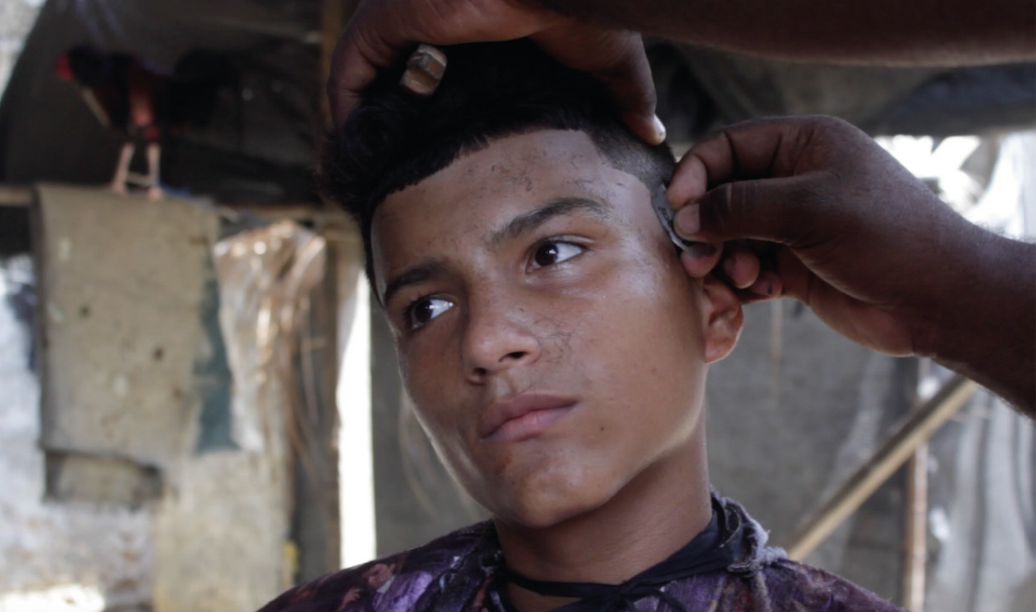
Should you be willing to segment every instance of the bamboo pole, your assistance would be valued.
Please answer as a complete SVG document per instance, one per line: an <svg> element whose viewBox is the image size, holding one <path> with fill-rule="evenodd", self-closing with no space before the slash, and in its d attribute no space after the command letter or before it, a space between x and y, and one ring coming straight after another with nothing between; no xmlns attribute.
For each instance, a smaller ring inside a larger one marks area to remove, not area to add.
<svg viewBox="0 0 1036 612"><path fill-rule="evenodd" d="M919 408L911 413L879 449L814 513L792 534L786 547L789 557L795 560L802 560L807 556L909 458L912 454L932 433L958 410L977 388L977 383L956 374L945 383L939 391Z"/></svg>

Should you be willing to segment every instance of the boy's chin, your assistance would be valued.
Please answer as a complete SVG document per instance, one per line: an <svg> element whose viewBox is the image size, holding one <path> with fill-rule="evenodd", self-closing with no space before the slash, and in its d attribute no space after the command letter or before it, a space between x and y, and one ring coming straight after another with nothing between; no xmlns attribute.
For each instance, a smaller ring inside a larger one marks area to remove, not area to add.
<svg viewBox="0 0 1036 612"><path fill-rule="evenodd" d="M517 528L536 530L550 529L600 508L612 497L614 491L603 491L596 487L585 486L575 487L570 486L547 489L540 488L535 491L509 495L505 503L497 505L491 512L495 520Z"/></svg>

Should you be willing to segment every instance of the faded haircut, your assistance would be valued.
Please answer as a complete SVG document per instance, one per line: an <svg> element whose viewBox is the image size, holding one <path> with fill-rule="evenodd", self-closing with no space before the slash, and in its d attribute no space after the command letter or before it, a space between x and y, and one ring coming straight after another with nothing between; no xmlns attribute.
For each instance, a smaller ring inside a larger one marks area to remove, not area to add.
<svg viewBox="0 0 1036 612"><path fill-rule="evenodd" d="M324 148L320 177L324 195L342 205L360 226L365 251L368 276L373 283L370 239L371 223L376 207L390 194L416 184L449 165L463 155L483 149L495 139L540 130L578 130L587 134L603 158L616 168L634 175L651 190L668 180L676 163L668 145L647 146L622 124L604 86L594 78L560 64L526 39L508 42L478 43L443 47L449 63L436 93L427 99L413 96L397 86L404 67L383 71L365 94L361 106L352 112L341 129L331 134Z"/></svg>

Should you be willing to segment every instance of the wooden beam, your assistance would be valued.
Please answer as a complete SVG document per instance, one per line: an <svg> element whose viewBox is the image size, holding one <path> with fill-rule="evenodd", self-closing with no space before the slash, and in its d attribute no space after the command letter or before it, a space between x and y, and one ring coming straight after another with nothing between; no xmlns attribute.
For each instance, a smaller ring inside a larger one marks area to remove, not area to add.
<svg viewBox="0 0 1036 612"><path fill-rule="evenodd" d="M338 316L341 306L338 300L338 255L334 241L326 241L324 277L304 296L299 296L303 315L294 333L291 362L294 386L286 390L290 393L286 423L290 434L293 469L292 538L298 553L297 581L305 582L340 568L341 541L338 436L338 406L336 400L338 361Z"/></svg>
<svg viewBox="0 0 1036 612"><path fill-rule="evenodd" d="M268 204L240 203L218 203L214 204L224 217L234 218L244 215L253 215L265 221L284 219L299 221L319 221L326 225L335 225L339 222L346 226L351 226L352 222L341 208L332 203L321 204L310 202L280 202ZM30 187L7 185L0 185L0 206L21 207L30 207L35 200L35 190ZM135 177L131 172L130 181ZM97 185L98 190L104 189Z"/></svg>
<svg viewBox="0 0 1036 612"><path fill-rule="evenodd" d="M339 208L329 207L323 207L319 204L304 202L278 202L266 204L238 203L230 204L217 202L216 206L221 215L231 220L235 220L239 217L251 215L265 221L272 221L286 219L302 222L311 221L318 221L348 220L345 212Z"/></svg>
<svg viewBox="0 0 1036 612"><path fill-rule="evenodd" d="M906 419L877 451L828 499L793 533L785 547L790 558L801 561L807 556L901 466L909 459L917 448L928 439L935 430L956 413L977 388L977 383L958 375L953 375L934 396L908 415Z"/></svg>
<svg viewBox="0 0 1036 612"><path fill-rule="evenodd" d="M33 203L35 198L34 192L30 187L0 185L0 206L27 207Z"/></svg>

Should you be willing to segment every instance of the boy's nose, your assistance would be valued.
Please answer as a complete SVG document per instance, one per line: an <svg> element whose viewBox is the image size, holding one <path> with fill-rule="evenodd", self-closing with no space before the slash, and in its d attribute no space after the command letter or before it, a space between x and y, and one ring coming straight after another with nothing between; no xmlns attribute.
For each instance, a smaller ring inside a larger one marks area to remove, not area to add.
<svg viewBox="0 0 1036 612"><path fill-rule="evenodd" d="M464 365L467 375L473 382L483 382L489 376L517 367L533 363L540 355L541 343L531 326L526 310L513 301L499 296L469 301L462 350Z"/></svg>

